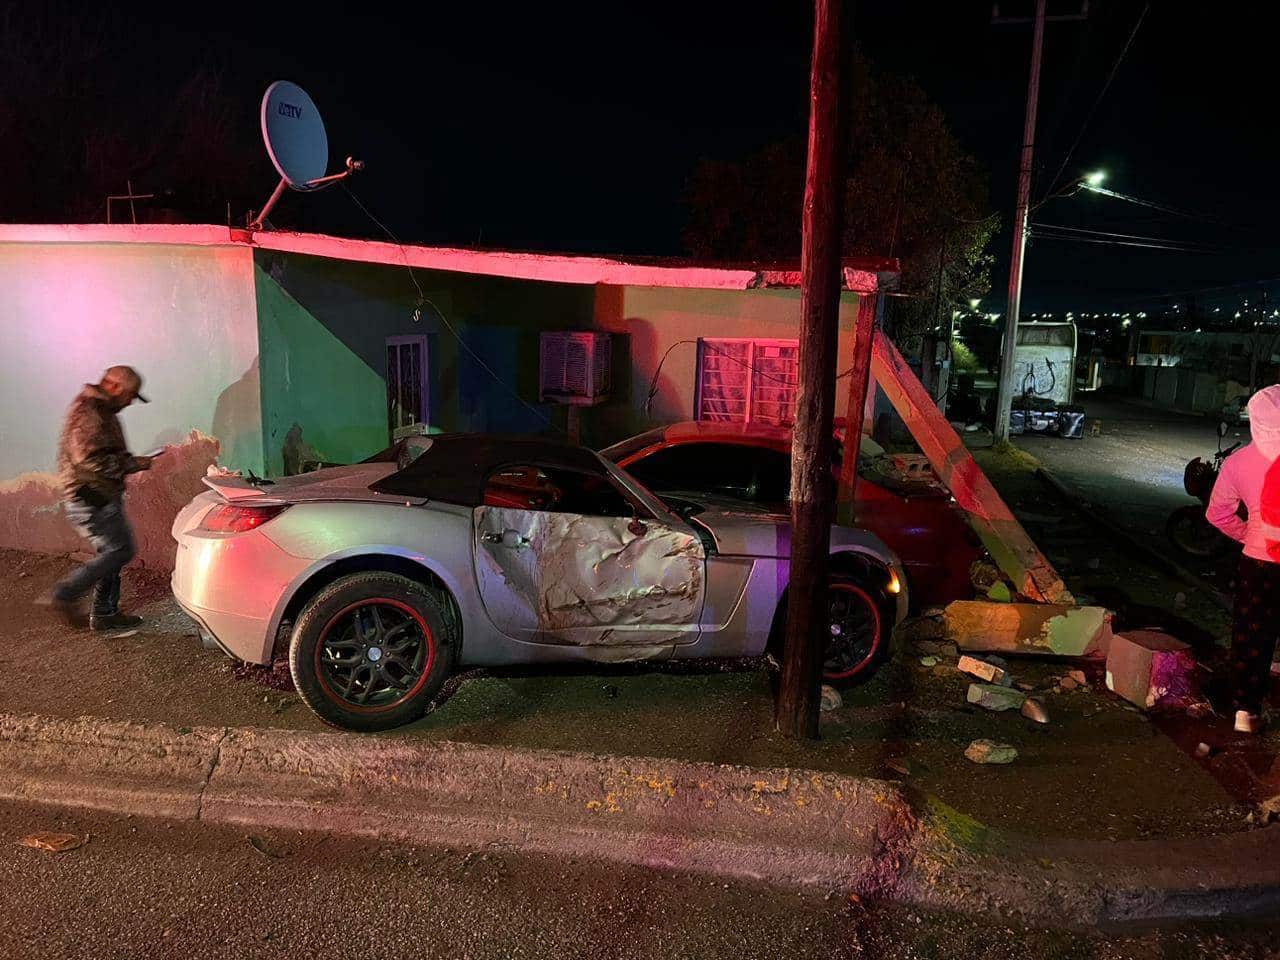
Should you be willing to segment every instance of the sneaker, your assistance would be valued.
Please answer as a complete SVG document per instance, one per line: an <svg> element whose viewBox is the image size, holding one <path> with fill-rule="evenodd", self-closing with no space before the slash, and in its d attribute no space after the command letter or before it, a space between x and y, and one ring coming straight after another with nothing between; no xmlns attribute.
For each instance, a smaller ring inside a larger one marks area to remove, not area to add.
<svg viewBox="0 0 1280 960"><path fill-rule="evenodd" d="M89 620L79 602L62 600L53 594L46 594L35 601L36 605L50 609L70 626L81 629L88 625Z"/></svg>
<svg viewBox="0 0 1280 960"><path fill-rule="evenodd" d="M1245 710L1237 710L1235 715L1234 728L1235 732L1249 734L1256 734L1260 732L1263 726L1263 718L1258 714L1251 713Z"/></svg>
<svg viewBox="0 0 1280 960"><path fill-rule="evenodd" d="M91 615L90 620L90 627L92 631L98 632L131 628L141 625L144 621L141 617L119 613L107 615Z"/></svg>

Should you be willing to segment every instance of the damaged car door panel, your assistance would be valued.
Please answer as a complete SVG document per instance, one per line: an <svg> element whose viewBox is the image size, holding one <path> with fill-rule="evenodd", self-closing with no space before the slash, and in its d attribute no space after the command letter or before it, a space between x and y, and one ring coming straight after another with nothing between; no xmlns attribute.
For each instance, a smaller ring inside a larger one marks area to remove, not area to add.
<svg viewBox="0 0 1280 960"><path fill-rule="evenodd" d="M351 729L378 731L421 717L449 674L457 667L760 655L779 634L789 570L790 518L732 501L693 496L664 500L590 450L533 438L447 435L428 438L419 455L322 470L259 487L233 476L207 478L209 488L178 516L172 532L179 545L172 592L208 642L240 660L267 664L278 653L277 636L287 632L291 671L303 700L326 722ZM873 671L907 605L900 562L876 537L862 530L833 527L833 576L848 582L834 598L829 673L840 680Z"/></svg>

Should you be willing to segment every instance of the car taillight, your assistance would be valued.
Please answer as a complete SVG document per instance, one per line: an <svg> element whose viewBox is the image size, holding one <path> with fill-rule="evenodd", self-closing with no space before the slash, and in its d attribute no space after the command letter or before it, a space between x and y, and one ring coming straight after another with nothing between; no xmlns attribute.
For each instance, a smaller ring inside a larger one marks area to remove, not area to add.
<svg viewBox="0 0 1280 960"><path fill-rule="evenodd" d="M245 506L233 504L225 504L216 507L207 513L200 524L200 529L211 532L234 533L247 532L264 524L285 510L288 505L284 504Z"/></svg>

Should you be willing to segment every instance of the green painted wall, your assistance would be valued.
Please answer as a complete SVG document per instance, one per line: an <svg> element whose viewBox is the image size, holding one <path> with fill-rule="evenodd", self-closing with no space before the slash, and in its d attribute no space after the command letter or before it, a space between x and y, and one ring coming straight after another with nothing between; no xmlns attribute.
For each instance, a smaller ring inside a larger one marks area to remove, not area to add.
<svg viewBox="0 0 1280 960"><path fill-rule="evenodd" d="M424 334L427 340L428 424L438 430L513 433L556 432L566 421L562 406L538 403L538 334L545 329L591 329L595 294L592 287L419 270L414 273L427 301L414 317L419 294L405 267L256 251L255 257L262 367L262 404L266 459L271 475L284 473L286 438L295 425L318 458L342 463L362 459L388 442L385 375L387 337Z"/></svg>
<svg viewBox="0 0 1280 960"><path fill-rule="evenodd" d="M319 459L337 462L354 462L385 446L386 430L385 382L258 265L254 268L260 342L261 406L263 417L264 463L268 476L284 475L284 448L290 429L302 427L302 441L316 452Z"/></svg>

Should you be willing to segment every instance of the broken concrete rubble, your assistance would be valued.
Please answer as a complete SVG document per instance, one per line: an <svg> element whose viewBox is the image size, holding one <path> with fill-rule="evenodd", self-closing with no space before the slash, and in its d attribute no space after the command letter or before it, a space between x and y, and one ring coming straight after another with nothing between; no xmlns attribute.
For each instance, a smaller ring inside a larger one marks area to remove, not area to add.
<svg viewBox="0 0 1280 960"><path fill-rule="evenodd" d="M1049 715L1047 709L1042 701L1036 698L1028 697L1023 702L1020 711L1023 716L1037 723L1046 724L1049 722Z"/></svg>
<svg viewBox="0 0 1280 960"><path fill-rule="evenodd" d="M820 708L822 712L827 712L839 709L842 705L842 698L840 692L831 686L823 684L821 688L821 693Z"/></svg>
<svg viewBox="0 0 1280 960"><path fill-rule="evenodd" d="M973 683L968 688L966 698L969 703L978 705L992 711L999 712L1012 709L1020 709L1027 696L1020 691L1007 687L989 684Z"/></svg>
<svg viewBox="0 0 1280 960"><path fill-rule="evenodd" d="M1105 656L1111 637L1111 614L1102 607L1079 607L1065 604L997 603L986 601L957 601L947 605L944 616L948 635L961 650L976 652L997 652L1076 657L1092 655Z"/></svg>
<svg viewBox="0 0 1280 960"><path fill-rule="evenodd" d="M932 655L955 660L959 655L958 649L954 643L938 641L918 641L915 645L918 652L923 655Z"/></svg>
<svg viewBox="0 0 1280 960"><path fill-rule="evenodd" d="M971 742L965 752L965 757L976 764L1005 764L1010 763L1018 757L1018 751L1011 745L999 743L988 739L978 739Z"/></svg>
<svg viewBox="0 0 1280 960"><path fill-rule="evenodd" d="M1136 706L1147 710L1162 706L1184 708L1200 700L1196 662L1187 644L1159 631L1147 630L1114 635L1107 659L1106 670L1106 687Z"/></svg>
<svg viewBox="0 0 1280 960"><path fill-rule="evenodd" d="M1007 686L1011 685L1012 681L1007 672L999 666L971 656L965 655L960 657L956 667L962 672L969 674L989 683Z"/></svg>

